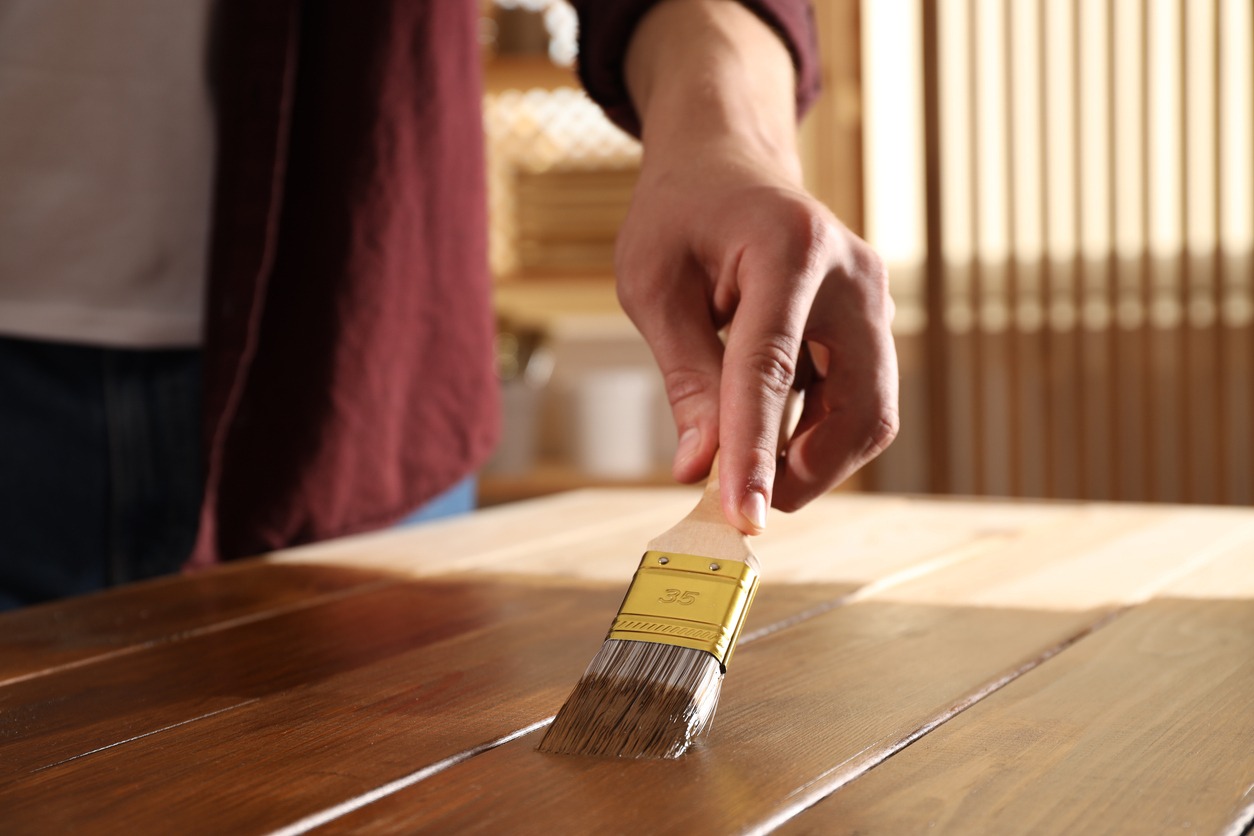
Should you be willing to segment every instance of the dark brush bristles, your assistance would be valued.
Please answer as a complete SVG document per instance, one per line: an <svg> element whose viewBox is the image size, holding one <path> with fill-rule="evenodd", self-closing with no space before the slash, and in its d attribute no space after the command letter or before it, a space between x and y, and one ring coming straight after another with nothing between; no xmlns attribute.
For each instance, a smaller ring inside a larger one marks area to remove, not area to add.
<svg viewBox="0 0 1254 836"><path fill-rule="evenodd" d="M723 675L719 661L709 652L653 642L607 639L594 658L538 746L541 752L637 758L677 758L707 731L717 706Z"/></svg>

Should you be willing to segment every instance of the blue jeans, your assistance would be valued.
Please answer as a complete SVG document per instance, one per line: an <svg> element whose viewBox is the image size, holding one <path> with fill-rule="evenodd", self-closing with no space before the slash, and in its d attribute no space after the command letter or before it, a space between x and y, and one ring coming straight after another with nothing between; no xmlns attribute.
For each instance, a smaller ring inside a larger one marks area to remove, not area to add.
<svg viewBox="0 0 1254 836"><path fill-rule="evenodd" d="M0 610L176 571L190 554L197 528L201 496L199 351L192 350L125 350L0 338Z"/></svg>
<svg viewBox="0 0 1254 836"><path fill-rule="evenodd" d="M202 494L200 447L200 363L198 350L131 350L60 344L0 337L0 611L178 571L194 546ZM407 517L405 525L474 509L476 483L472 476Z"/></svg>
<svg viewBox="0 0 1254 836"><path fill-rule="evenodd" d="M473 475L466 478L441 494L433 498L421 507L400 521L397 525L404 526L424 523L470 512L476 508L478 482L477 477Z"/></svg>

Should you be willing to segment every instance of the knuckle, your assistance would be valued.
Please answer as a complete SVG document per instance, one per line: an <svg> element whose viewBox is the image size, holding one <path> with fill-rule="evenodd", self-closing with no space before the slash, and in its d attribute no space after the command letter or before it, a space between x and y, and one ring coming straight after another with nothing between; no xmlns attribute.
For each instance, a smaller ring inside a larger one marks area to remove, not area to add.
<svg viewBox="0 0 1254 836"><path fill-rule="evenodd" d="M621 244L616 251L614 267L616 277L615 290L619 303L627 314L653 309L662 301L667 284L665 264L636 248L625 249Z"/></svg>
<svg viewBox="0 0 1254 836"><path fill-rule="evenodd" d="M886 264L880 255L869 246L863 245L857 261L857 277L862 288L868 309L877 311L890 322L895 313L895 305L891 296L889 271Z"/></svg>
<svg viewBox="0 0 1254 836"><path fill-rule="evenodd" d="M766 339L752 349L746 359L748 369L761 384L769 394L782 398L788 394L796 374L797 356L799 349L799 341L781 335Z"/></svg>
<svg viewBox="0 0 1254 836"><path fill-rule="evenodd" d="M717 387L707 374L691 367L677 367L665 371L663 375L664 388L670 405L673 409L681 408L685 405L694 403L704 396L717 392Z"/></svg>
<svg viewBox="0 0 1254 836"><path fill-rule="evenodd" d="M629 314L642 309L650 299L656 296L651 282L641 277L643 273L620 265L615 271L620 278L616 283L616 295L619 303L625 312ZM633 280L623 280L623 276L632 276Z"/></svg>
<svg viewBox="0 0 1254 836"><path fill-rule="evenodd" d="M890 446L897 436L900 428L898 411L888 407L882 407L875 416L868 427L866 448L869 458L873 458L879 455Z"/></svg>
<svg viewBox="0 0 1254 836"><path fill-rule="evenodd" d="M778 458L775 442L764 439L755 439L745 450L749 464L745 483L747 487L766 492L773 495L772 487L774 482Z"/></svg>
<svg viewBox="0 0 1254 836"><path fill-rule="evenodd" d="M889 273L887 265L882 257L872 248L868 245L863 245L861 255L861 272L870 286L882 291L887 291L889 284Z"/></svg>
<svg viewBox="0 0 1254 836"><path fill-rule="evenodd" d="M793 214L784 221L783 239L791 252L804 253L807 268L815 268L828 261L828 254L839 249L842 245L839 225L833 216L824 207L805 204L798 204Z"/></svg>

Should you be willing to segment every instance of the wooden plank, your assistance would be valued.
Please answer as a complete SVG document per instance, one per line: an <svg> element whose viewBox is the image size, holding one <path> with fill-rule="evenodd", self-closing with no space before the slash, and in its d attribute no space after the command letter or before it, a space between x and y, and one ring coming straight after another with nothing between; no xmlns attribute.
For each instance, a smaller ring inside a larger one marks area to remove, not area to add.
<svg viewBox="0 0 1254 836"><path fill-rule="evenodd" d="M14 776L200 718L236 708L266 696L311 683L508 619L521 603L514 585L444 581L400 584L285 613L262 621L247 621L225 629L195 634L181 641L163 642L112 660L110 664L68 668L0 687L0 777ZM603 590L578 592L602 603L607 618L621 593ZM527 593L539 603L575 594L570 588Z"/></svg>
<svg viewBox="0 0 1254 836"><path fill-rule="evenodd" d="M696 502L697 490L630 490L578 491L558 496L525 501L478 511L468 518L454 518L413 528L389 529L286 550L269 557L277 562L343 564L427 576L486 566L492 571L517 570L516 557L529 551L559 555L590 536L614 534L624 537L616 553L634 568L646 539L679 519ZM628 538L632 531L646 531L646 536L634 542ZM621 571L601 576L606 580L622 577ZM596 561L584 561L592 571L600 564Z"/></svg>
<svg viewBox="0 0 1254 836"><path fill-rule="evenodd" d="M90 596L0 615L0 684L70 665L83 664L158 642L330 600L368 585L395 582L398 574L408 577L444 575L463 569L524 572L626 583L647 540L682 516L696 499L696 490L589 491L477 513L471 518L409 529L393 529L287 551L264 564L244 561L201 573L192 585L175 576L128 586L103 596ZM1047 523L1063 511L1019 505L987 505L956 515L949 503L911 502L897 498L843 496L820 499L805 515L773 515L769 534L756 541L768 580L814 580L865 583L969 544Z"/></svg>
<svg viewBox="0 0 1254 836"><path fill-rule="evenodd" d="M1096 504L1079 507L1063 524L1040 530L1038 534L1006 547L1015 549L1014 560L997 551L988 551L911 584L903 584L883 592L882 597L907 602L1049 609L1086 609L1142 602L1173 581L1215 559L1234 544L1250 543L1254 537L1249 510L1214 508L1175 508L1165 512L1161 506L1111 505Z"/></svg>
<svg viewBox="0 0 1254 836"><path fill-rule="evenodd" d="M718 833L765 831L776 817L833 781L869 767L918 728L938 720L988 682L996 681L1087 624L1092 614L938 607L865 601L830 613L742 648L725 687L718 719L707 743L681 760L632 762L538 754L539 733L529 734L356 809L328 809L330 832L497 832L542 833L575 821L583 832Z"/></svg>
<svg viewBox="0 0 1254 836"><path fill-rule="evenodd" d="M287 551L271 558L283 563L359 566L422 577L465 571L502 572L625 583L635 569L647 541L675 523L695 505L700 493L694 489L660 490L618 489L582 492L480 512L468 520L372 534ZM798 514L771 513L766 533L753 541L766 583L814 580L859 583L875 580L949 552L1054 523L1069 514L1070 506L990 502L957 506L953 501L836 493L819 499Z"/></svg>
<svg viewBox="0 0 1254 836"><path fill-rule="evenodd" d="M829 0L813 7L813 18L820 45L824 89L803 120L798 138L807 189L830 208L837 217L857 235L865 236L863 149L863 96L860 4L855 0Z"/></svg>
<svg viewBox="0 0 1254 836"><path fill-rule="evenodd" d="M345 800L297 822L291 833L319 823L346 832L479 832L503 829L539 833L573 820L589 832L763 832L879 763L934 726L1038 664L1101 623L1111 610L1043 609L961 606L982 592L957 595L959 606L868 599L766 636L738 652L735 675L728 678L718 722L706 746L678 762L630 763L620 761L542 756L533 751L539 733L520 737L435 773L413 771L370 793ZM1001 571L985 570L1005 588L1055 586L1042 600L1058 600L1064 586L1050 577L1050 556L1073 557L1058 545L1058 531L1034 531L998 550ZM1102 517L1074 520L1069 530L1087 532L1068 541L1079 550L1102 550L1135 535L1147 520L1128 515L1113 527ZM1150 555L1122 549L1130 588L1139 592L1167 570ZM969 564L965 562L897 586L909 598L928 599L920 590ZM1109 600L1119 600L1124 580L1098 572L1093 583ZM1178 551L1178 543L1158 531L1159 551ZM1006 581L1017 570L1019 584ZM1184 524L1176 535L1192 531Z"/></svg>
<svg viewBox="0 0 1254 836"><path fill-rule="evenodd" d="M1161 598L1139 606L954 719L788 823L783 833L890 832L969 833L1056 833L1245 832L1254 820L1250 791L1254 773L1254 540L1253 536L1168 592L1212 599Z"/></svg>
<svg viewBox="0 0 1254 836"><path fill-rule="evenodd" d="M222 632L179 648L159 648L113 663L108 680L86 687L81 680L49 678L26 684L28 690L0 689L0 702L26 708L22 718L15 716L0 761L14 769L44 769L15 784L14 804L54 791L83 795L83 805L64 810L68 821L85 808L103 816L100 777L111 762L129 776L145 752L153 752L151 781L165 781L171 751L197 751L220 741L223 751L252 749L245 727L264 737L296 719L319 713L306 702L323 696L330 704L372 705L381 701L389 711L413 681L401 674L392 689L378 679L422 662L400 657L428 651L408 651L409 634L422 635L429 625L409 624L392 610L419 594L406 585L334 604L325 611ZM841 499L817 526L794 517L793 530L792 548L774 559L777 569L827 563L830 575L856 581L822 583L820 573L802 572L798 585L767 582L752 612L742 644L747 645L783 626L828 610L869 581L878 589L975 555L1021 532L1038 530L1074 509L988 503L965 509L950 502L863 501ZM519 577L510 582L535 589L562 586L561 601L581 601L592 615L581 624L537 606L516 605L541 626L518 622L475 631L451 657L441 656L435 668L453 677L507 639L522 642L521 658L532 660L549 700L544 710L554 712L599 643L628 576L624 573L601 601L549 577ZM429 765L460 755L491 738L484 730L485 714L459 713L461 736L445 734L436 741L444 748L428 753L405 737L405 758L383 763L390 769L399 761ZM315 762L288 754L292 769L335 772L352 754L322 745L315 724L293 732L292 741L306 740ZM248 658L288 657L278 674L254 665L251 676L240 673L234 657L243 647ZM364 711L354 733L377 743L380 718ZM399 550L399 540L426 541L416 533L364 538ZM205 684L226 667L234 677L227 694ZM309 643L310 624L336 624L353 630L338 629ZM523 555L514 564L564 572L562 559L551 566ZM532 635L551 624L567 624L548 644ZM204 776L193 771L178 773L194 785L187 792L200 793ZM507 735L526 723L506 711L507 724L496 729ZM317 806L319 782L311 782L306 804ZM498 700L484 705L490 719L505 710ZM359 682L352 698L346 698L345 681ZM404 612L426 612L428 607L405 604ZM319 683L304 682L310 664ZM577 635L588 643L567 652ZM493 692L516 695L513 685ZM522 714L531 723L546 715ZM186 666L188 657L202 661L200 666ZM447 534L470 527L449 525ZM590 551L572 548L586 560ZM551 551L543 542L534 551ZM255 746L271 746L269 737Z"/></svg>
<svg viewBox="0 0 1254 836"><path fill-rule="evenodd" d="M72 665L79 665L200 631L313 605L371 586L391 582L386 574L338 566L267 565L252 561L243 561L202 573L194 584L173 576L127 586L103 595L89 595L52 604L27 608L0 615L0 685Z"/></svg>
<svg viewBox="0 0 1254 836"><path fill-rule="evenodd" d="M734 821L766 821L811 802L891 754L914 736L1087 631L1108 607L1085 610L1086 601L1121 602L1129 589L1141 594L1176 566L1162 556L1206 528L1209 538L1228 536L1250 515L1004 503L850 501L819 504L836 516L793 523L795 553L778 555L779 579L817 563L830 563L832 578L872 578L877 554L889 568L878 579L860 582L862 602L843 607L853 582L823 589L820 570L809 569L794 585L768 579L754 611L709 744L673 773L660 766L616 763L544 758L532 752L535 738L503 743L553 713L598 645L625 584L564 583L543 575L572 559L596 560L600 549L622 551L622 542L580 549L588 534L512 552L519 576L492 579L484 574L407 583L308 610L272 638L267 634L291 615L192 639L178 655L158 646L111 661L103 700L92 692L98 679L41 677L0 690L1 717L18 748L28 771L0 786L6 832L84 827L137 830L248 831L281 827L330 810L338 827L357 821L340 804L382 799L361 809L361 816L403 805L399 826L413 831L424 811L447 825L489 826L494 798L515 828L554 829L591 805L601 808L588 822L617 830L646 813L662 831L720 830ZM938 604L926 589L956 572L966 586ZM446 621L445 608L466 622L428 640L428 617ZM466 582L464 595L416 590ZM405 801L413 791L432 795L417 813ZM19 688L38 686L43 698L15 697ZM552 543L575 553L549 563ZM31 718L7 710L30 705L44 716ZM1077 574L1092 583L1084 596L1074 594ZM228 786L233 803L205 789ZM399 562L403 539L387 539ZM56 699L78 701L60 714ZM35 754L39 736L53 751ZM1096 572L1081 557L1097 553ZM263 651L233 652L269 641Z"/></svg>
<svg viewBox="0 0 1254 836"><path fill-rule="evenodd" d="M232 676L223 684L223 659L206 647L194 654L206 670L201 681L180 681L168 703L185 713L181 724L172 712L161 727L69 756L57 733L37 733L0 751L6 769L18 760L25 769L0 786L6 834L125 822L127 829L166 829L175 819L185 832L249 832L277 827L339 799L355 796L414 769L429 769L552 716L600 643L623 588L543 584L523 578L491 584L480 578L460 589L430 579L354 601L353 613L323 613L320 622L306 619L292 630L319 631L319 642L297 640L290 630L279 630L272 647L258 648L261 636L221 644L221 656L247 651L254 664L234 663ZM40 716L14 716L13 727L49 729L56 714L66 725L103 699L106 711L116 703L111 692L138 694L143 682L180 675L178 662L185 654L158 666L127 658L126 687L106 681L94 694L79 686L76 706L57 706L55 694L67 692L48 682ZM763 590L749 617L748 631L757 632L849 591L841 586L805 585ZM232 705L212 712L192 695L216 680L219 686L207 689ZM166 708L150 698L132 709L146 720ZM234 803L225 806L206 786L230 786ZM281 647L293 647L281 666L272 664ZM145 786L143 793L119 792L118 775L125 786ZM476 623L471 627L445 624L463 615ZM259 670L253 680L239 668ZM405 621L419 625L406 636Z"/></svg>
<svg viewBox="0 0 1254 836"><path fill-rule="evenodd" d="M423 609L423 589L408 587L379 591L301 614L283 612L273 623L227 622L219 626L220 637L187 632L179 646L152 646L125 665L112 665L104 677L73 671L13 690L0 690L0 702L25 708L25 728L40 730L29 739L15 732L16 722L2 738L9 769L35 768L210 713L231 709L261 695L273 693L298 681L301 654L316 657L330 674L339 666L367 664L381 652L395 652L428 628L420 622L407 621L399 628L377 628L389 638L377 646L358 633L338 637L332 646L309 645L305 625L332 621L350 624L388 624L390 606L414 598ZM907 502L839 502L839 513L825 515L825 527L848 519L835 535L817 536L823 530L794 525L797 537L769 540L775 549L786 548L770 558L766 593L751 616L749 626L794 617L813 606L834 607L845 593L872 582L882 585L897 573L907 578L934 565L947 565L995 544L1019 526L1038 524L1057 515L990 508L958 516L947 503L926 504L911 516L914 527L900 524ZM611 528L611 537L594 548L585 547L591 538L584 536L582 544L533 542L512 561L486 560L493 566L529 567L539 573L577 573L580 562L591 563L604 553L621 562L616 581L606 587L619 597L639 554L625 551ZM360 538L358 545L372 549L354 556L385 553L385 565L419 573L429 568L432 538L425 529ZM207 685L214 669L228 666L240 651L259 659L267 653L292 657L284 678L261 668L237 676L231 699L219 698ZM777 583L793 566L800 581L820 584L821 593L804 608L782 609L772 618L772 600L796 595ZM326 566L278 563L274 574L334 571ZM477 531L472 520L443 529L448 536ZM388 550L407 554L408 563L391 562ZM180 664L189 656L208 661L194 668ZM50 743L46 735L73 728L73 732ZM606 624L617 601L604 606ZM80 685L90 677L94 690L89 694ZM80 727L71 725L88 716L94 720ZM557 501L555 508L562 513L569 504ZM810 571L816 565L828 567L825 572ZM195 585L215 579L204 575ZM608 503L599 504L603 517Z"/></svg>

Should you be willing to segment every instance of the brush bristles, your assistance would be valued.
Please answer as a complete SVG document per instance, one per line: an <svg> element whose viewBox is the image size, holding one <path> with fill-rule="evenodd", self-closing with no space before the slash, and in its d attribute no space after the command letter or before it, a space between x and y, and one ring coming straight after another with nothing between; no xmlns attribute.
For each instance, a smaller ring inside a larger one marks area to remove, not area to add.
<svg viewBox="0 0 1254 836"><path fill-rule="evenodd" d="M637 758L677 758L707 731L717 706L723 675L719 661L708 652L658 643L609 639L604 643L550 727L538 748L542 752Z"/></svg>

